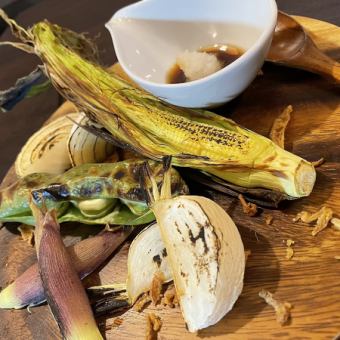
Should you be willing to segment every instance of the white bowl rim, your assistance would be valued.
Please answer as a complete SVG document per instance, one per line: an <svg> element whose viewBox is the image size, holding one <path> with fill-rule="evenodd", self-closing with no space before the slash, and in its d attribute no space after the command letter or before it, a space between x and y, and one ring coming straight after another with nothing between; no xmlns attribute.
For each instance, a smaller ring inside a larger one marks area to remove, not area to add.
<svg viewBox="0 0 340 340"><path fill-rule="evenodd" d="M147 80L130 71L124 64L120 62L121 65L130 78L136 79L135 81L146 85L149 87L168 88L175 89L179 89L201 84L218 77L223 74L235 68L244 61L251 58L260 47L273 33L277 22L277 16L278 10L277 5L275 0L268 0L271 7L271 21L261 34L254 44L248 49L238 58L230 64L214 73L203 78L196 80L184 83L169 84L167 83L159 83ZM126 8L132 6L137 6L146 1L151 2L160 0L140 0L140 1L124 7L116 12L112 17L104 26L110 31L108 24L113 20L118 18L121 11ZM115 50L118 60L120 56L119 51ZM113 34L112 37L115 44L115 38Z"/></svg>

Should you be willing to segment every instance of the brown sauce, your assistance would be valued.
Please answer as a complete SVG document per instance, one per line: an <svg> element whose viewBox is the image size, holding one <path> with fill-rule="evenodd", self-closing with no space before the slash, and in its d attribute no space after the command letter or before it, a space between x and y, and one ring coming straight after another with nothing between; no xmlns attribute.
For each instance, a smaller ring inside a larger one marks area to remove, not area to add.
<svg viewBox="0 0 340 340"><path fill-rule="evenodd" d="M222 69L223 68L229 65L239 58L244 52L242 49L232 45L215 45L211 46L205 47L198 49L199 52L204 52L215 55L222 65ZM168 72L166 79L166 83L173 84L184 83L188 81L184 73L181 69L176 62L171 68Z"/></svg>
<svg viewBox="0 0 340 340"><path fill-rule="evenodd" d="M177 63L175 64L174 64L168 72L167 77L166 83L171 84L185 83L187 80L185 75L181 68L179 67Z"/></svg>

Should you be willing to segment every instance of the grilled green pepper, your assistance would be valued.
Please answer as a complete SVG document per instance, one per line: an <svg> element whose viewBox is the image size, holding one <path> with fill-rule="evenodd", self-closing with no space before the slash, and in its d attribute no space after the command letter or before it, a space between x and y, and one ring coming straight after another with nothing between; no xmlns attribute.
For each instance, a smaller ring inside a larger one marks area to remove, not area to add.
<svg viewBox="0 0 340 340"><path fill-rule="evenodd" d="M48 209L56 209L59 222L74 221L89 224L122 224L131 225L148 223L155 218L145 203L145 195L140 183L140 171L144 163L144 160L127 160L119 163L87 164L72 168L63 174L57 176L49 174L34 174L26 176L10 186L0 191L0 222L19 222L34 225L34 220L29 205L31 197L39 205L46 205ZM172 188L174 195L187 193L188 189L176 170L172 170ZM148 161L158 184L161 185L163 170L162 164L152 161Z"/></svg>

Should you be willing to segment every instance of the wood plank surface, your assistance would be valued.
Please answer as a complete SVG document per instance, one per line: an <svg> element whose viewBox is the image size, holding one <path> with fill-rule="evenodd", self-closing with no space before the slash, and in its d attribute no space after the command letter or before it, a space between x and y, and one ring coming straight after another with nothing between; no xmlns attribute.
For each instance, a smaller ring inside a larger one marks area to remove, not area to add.
<svg viewBox="0 0 340 340"><path fill-rule="evenodd" d="M164 323L158 338L165 340L190 339L311 339L333 339L340 331L340 261L333 257L340 254L340 233L328 228L315 237L311 236L311 228L303 223L293 223L292 218L302 209L314 211L324 204L329 205L340 218L340 111L339 88L315 75L272 65L265 65L264 72L241 96L218 111L229 116L237 122L263 135L267 135L276 116L290 103L295 108L286 136L287 149L311 161L325 156L326 163L317 170L317 183L310 197L286 204L280 210L266 211L257 217L244 216L238 201L214 192L208 192L232 217L238 226L246 249L252 250L246 268L244 291L232 311L218 324L193 335L186 331L179 309L171 309L159 306L147 308L142 314L131 310L120 316L125 321L119 326L105 332L107 339L145 339L146 313L154 309ZM46 305L31 310L9 311L0 310L0 339L59 339L58 329ZM0 229L0 286L4 286L13 280L35 261L34 250L19 238L13 225ZM335 58L340 59L340 28L316 20L299 17L299 21L306 27L321 48ZM126 258L128 247L126 244L100 271L93 274L86 281L86 285L122 282L126 277ZM273 310L258 297L258 292L263 288L268 289L278 297L293 304L292 319L288 325L282 327L276 322ZM80 228L74 229L72 225L64 225L63 230L66 244L79 240ZM295 241L293 260L287 260L285 242L288 238ZM100 319L102 329L113 324L113 318ZM264 213L274 215L273 225L266 225ZM6 179L6 184L13 180L13 171ZM81 233L92 232L87 226Z"/></svg>

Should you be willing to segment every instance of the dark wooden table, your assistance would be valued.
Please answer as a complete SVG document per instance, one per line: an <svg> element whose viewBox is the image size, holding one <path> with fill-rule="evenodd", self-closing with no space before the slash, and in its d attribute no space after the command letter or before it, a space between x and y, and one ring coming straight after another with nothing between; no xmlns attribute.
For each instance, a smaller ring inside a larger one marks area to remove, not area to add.
<svg viewBox="0 0 340 340"><path fill-rule="evenodd" d="M91 36L101 33L97 41L101 52L101 58L104 64L110 65L115 61L115 57L110 38L103 25L117 9L134 1L128 0L102 0L98 1L86 0L71 1L61 0L46 0L38 3L21 12L16 18L24 27L46 18L51 21L78 31L89 32ZM46 119L57 107L60 103L60 98L55 91L51 89L46 93L21 103L10 112L0 115L0 148L1 152L0 173L0 178L2 178L15 159L21 147L32 133L39 128ZM289 13L314 17L340 25L340 5L339 0L277 0L279 8ZM37 58L9 47L0 47L0 89L5 89L11 86L16 79L30 72L38 62ZM13 39L8 30L1 36L1 40Z"/></svg>

